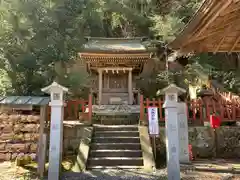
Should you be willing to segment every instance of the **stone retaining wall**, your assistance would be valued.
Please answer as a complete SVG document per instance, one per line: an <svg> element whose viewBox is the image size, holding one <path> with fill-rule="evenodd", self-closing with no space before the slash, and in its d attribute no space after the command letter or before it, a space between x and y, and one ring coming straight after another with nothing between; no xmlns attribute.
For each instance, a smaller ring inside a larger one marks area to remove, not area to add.
<svg viewBox="0 0 240 180"><path fill-rule="evenodd" d="M221 129L217 130L218 150L218 156L221 157L232 158L230 157L240 158L240 127L225 127L223 128L219 128Z"/></svg>
<svg viewBox="0 0 240 180"><path fill-rule="evenodd" d="M63 154L64 156L69 155L73 155L78 153L79 149L79 147L80 143L84 141L87 136L86 132L86 130L87 132L89 127L83 124L77 123L71 123L67 122L69 123L64 123L63 138Z"/></svg>
<svg viewBox="0 0 240 180"><path fill-rule="evenodd" d="M39 135L39 130L40 116L36 115L21 115L6 113L1 113L0 116L0 161L10 160L14 160L18 157L25 158L33 160L35 160L37 151Z"/></svg>
<svg viewBox="0 0 240 180"><path fill-rule="evenodd" d="M70 156L74 155L76 157L73 166L71 167L71 171L76 172L80 172L85 171L91 142L93 131L93 127L84 125L76 122L72 124L66 123L68 124L64 123L63 148L63 155L66 156L70 155Z"/></svg>
<svg viewBox="0 0 240 180"><path fill-rule="evenodd" d="M208 127L189 127L189 144L191 144L193 148L193 154L196 159L196 157L203 158L211 158L215 156L215 152L217 152L217 157L222 158L240 158L240 128L238 127L228 127L224 126L216 130L217 140L217 145L216 147L214 136L214 132L212 128ZM166 156L165 132L165 128L161 127L160 128L160 136L161 137L157 138L157 143L158 155L162 156Z"/></svg>

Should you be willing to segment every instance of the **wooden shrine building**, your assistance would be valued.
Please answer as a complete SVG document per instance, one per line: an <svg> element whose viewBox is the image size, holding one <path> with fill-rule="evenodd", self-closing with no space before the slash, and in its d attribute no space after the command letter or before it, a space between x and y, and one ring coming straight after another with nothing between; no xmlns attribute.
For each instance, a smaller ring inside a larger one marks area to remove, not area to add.
<svg viewBox="0 0 240 180"><path fill-rule="evenodd" d="M80 57L86 65L87 70L93 80L91 91L96 97L98 105L135 105L139 104L139 93L134 79L141 74L145 64L151 59L150 54L142 43L144 39L142 38L92 38L87 38L87 42L84 47L83 51L79 53Z"/></svg>

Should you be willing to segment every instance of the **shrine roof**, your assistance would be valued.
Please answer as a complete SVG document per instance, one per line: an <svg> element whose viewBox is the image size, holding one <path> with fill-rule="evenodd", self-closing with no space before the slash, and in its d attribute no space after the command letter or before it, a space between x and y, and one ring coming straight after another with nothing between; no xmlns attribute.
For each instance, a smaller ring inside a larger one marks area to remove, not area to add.
<svg viewBox="0 0 240 180"><path fill-rule="evenodd" d="M40 106L42 105L46 105L50 102L50 98L48 97L31 96L1 96L0 99L0 104L9 105L36 105Z"/></svg>
<svg viewBox="0 0 240 180"><path fill-rule="evenodd" d="M143 43L144 39L143 37L141 38L105 38L89 37L91 38L87 38L87 42L86 43L84 46L82 53L79 54L86 53L107 53L105 54L112 53L114 54L119 53L147 53L147 50Z"/></svg>
<svg viewBox="0 0 240 180"><path fill-rule="evenodd" d="M202 5L182 32L178 35L174 41L169 44L170 48L184 52L239 52L240 50L240 25L239 21L240 9L240 0L205 0Z"/></svg>

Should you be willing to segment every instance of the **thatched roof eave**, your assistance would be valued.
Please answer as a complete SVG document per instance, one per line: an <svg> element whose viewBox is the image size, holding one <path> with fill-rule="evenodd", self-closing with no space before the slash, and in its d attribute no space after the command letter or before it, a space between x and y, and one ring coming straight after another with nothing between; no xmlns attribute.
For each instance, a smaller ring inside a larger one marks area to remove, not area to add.
<svg viewBox="0 0 240 180"><path fill-rule="evenodd" d="M175 40L171 42L168 46L169 48L183 52L214 52L212 53L221 52L239 52L240 50L240 0L205 0L204 2L197 12L181 33L177 36Z"/></svg>

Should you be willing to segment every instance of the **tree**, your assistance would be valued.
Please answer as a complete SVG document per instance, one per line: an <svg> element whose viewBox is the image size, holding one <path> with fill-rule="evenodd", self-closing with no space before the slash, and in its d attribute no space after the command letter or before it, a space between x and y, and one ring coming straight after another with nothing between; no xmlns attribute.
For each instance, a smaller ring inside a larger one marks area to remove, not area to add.
<svg viewBox="0 0 240 180"><path fill-rule="evenodd" d="M8 79L10 85L3 88L2 91L9 94L33 95L37 95L41 94L40 89L50 83L53 79L57 79L60 83L70 86L72 85L73 89L81 89L88 83L86 78L75 78L78 76L88 77L84 75L69 74L66 69L69 64L74 64L77 60L77 53L81 50L84 43L84 36L117 37L126 37L147 36L152 38L159 37L158 40L162 40L164 45L173 39L178 32L184 27L201 3L201 0L183 0L179 1L173 0L124 0L122 1L112 0L17 0L1 0L0 5L0 68L6 75L3 79ZM158 77L153 75L153 79ZM73 85L75 81L76 85Z"/></svg>

